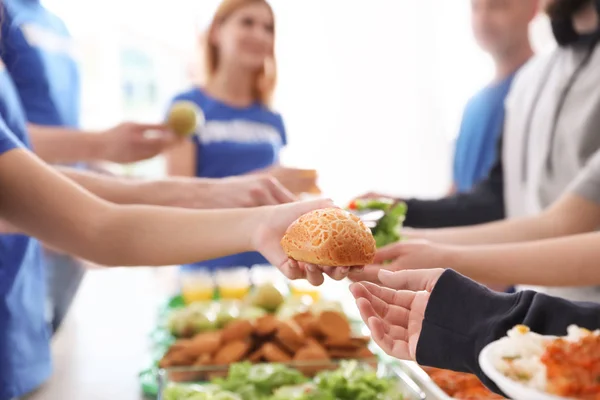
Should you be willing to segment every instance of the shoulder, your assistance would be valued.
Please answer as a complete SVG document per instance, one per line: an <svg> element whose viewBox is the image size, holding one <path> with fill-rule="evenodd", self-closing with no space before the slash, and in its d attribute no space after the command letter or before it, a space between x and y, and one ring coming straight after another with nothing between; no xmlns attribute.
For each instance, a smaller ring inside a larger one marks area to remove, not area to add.
<svg viewBox="0 0 600 400"><path fill-rule="evenodd" d="M519 88L523 86L529 87L532 80L537 81L542 78L543 73L548 69L555 58L559 49L558 49L551 52L539 55L536 55L523 65L515 75L512 82L512 88Z"/></svg>
<svg viewBox="0 0 600 400"><path fill-rule="evenodd" d="M183 101L181 100L194 101L200 99L206 99L206 96L202 90L198 88L191 88L177 94L173 97L173 101Z"/></svg>
<svg viewBox="0 0 600 400"><path fill-rule="evenodd" d="M280 113L265 105L258 105L258 113L264 121L270 123L274 125L283 125L283 118Z"/></svg>

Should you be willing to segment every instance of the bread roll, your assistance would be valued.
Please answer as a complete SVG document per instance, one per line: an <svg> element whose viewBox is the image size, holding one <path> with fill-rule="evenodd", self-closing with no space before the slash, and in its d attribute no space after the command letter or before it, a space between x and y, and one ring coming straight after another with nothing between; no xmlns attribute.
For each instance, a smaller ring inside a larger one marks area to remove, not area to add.
<svg viewBox="0 0 600 400"><path fill-rule="evenodd" d="M340 267L360 266L372 263L376 249L375 241L370 230L358 217L343 210L335 208L329 208L313 211L302 216L289 227L281 242L282 247L288 256L297 261L320 265Z"/></svg>

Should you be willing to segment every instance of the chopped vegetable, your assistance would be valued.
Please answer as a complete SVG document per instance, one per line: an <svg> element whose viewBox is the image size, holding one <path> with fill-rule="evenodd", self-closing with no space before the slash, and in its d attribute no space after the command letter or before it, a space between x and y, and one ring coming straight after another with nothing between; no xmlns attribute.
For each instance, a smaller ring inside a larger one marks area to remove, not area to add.
<svg viewBox="0 0 600 400"><path fill-rule="evenodd" d="M322 372L311 382L295 369L279 364L252 365L247 363L232 364L229 374L226 378L214 380L212 385L186 385L178 384L168 386L164 394L165 400L402 400L403 396L398 392L398 388L390 380L378 377L375 370L370 367L355 361L343 363L338 370Z"/></svg>

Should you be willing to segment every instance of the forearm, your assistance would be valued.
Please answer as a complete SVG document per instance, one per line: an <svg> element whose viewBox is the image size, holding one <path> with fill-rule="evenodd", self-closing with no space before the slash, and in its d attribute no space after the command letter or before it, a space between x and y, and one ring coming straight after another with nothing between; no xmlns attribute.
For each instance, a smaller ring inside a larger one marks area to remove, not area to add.
<svg viewBox="0 0 600 400"><path fill-rule="evenodd" d="M251 239L254 234L264 212L264 208L244 209L234 209L219 211L193 211L147 206L118 206L99 199L31 156L24 150L10 152L0 157L0 216L26 233L67 252L103 265L171 265L188 263L251 250ZM12 193L3 197L1 193ZM11 167L19 164L19 168Z"/></svg>
<svg viewBox="0 0 600 400"><path fill-rule="evenodd" d="M196 179L176 178L160 180L146 180L109 176L74 169L66 167L56 167L61 173L100 198L118 204L138 204L168 206L180 206L185 199L195 196L194 204L199 208L205 203L207 209L214 201L210 200L211 187L214 182L210 179Z"/></svg>
<svg viewBox="0 0 600 400"><path fill-rule="evenodd" d="M64 163L70 163L86 161L97 161L103 159L102 153L103 145L99 136L95 134L66 128L42 126L29 124L28 128L33 150L43 160L51 164Z"/></svg>
<svg viewBox="0 0 600 400"><path fill-rule="evenodd" d="M530 241L577 234L594 231L600 224L600 206L595 202L587 199L575 193L567 193L549 208L537 215L529 217L506 220L470 227L449 228L433 230L417 230L405 233L409 237L425 239L438 243L462 245L505 243Z"/></svg>
<svg viewBox="0 0 600 400"><path fill-rule="evenodd" d="M600 285L600 278L597 261L600 257L600 232L584 234L555 239L516 244L450 248L448 262L444 265L481 282L496 284L518 284L548 286L581 286Z"/></svg>
<svg viewBox="0 0 600 400"><path fill-rule="evenodd" d="M423 229L407 230L405 234L408 238L417 239L425 239L437 243L459 245L474 245L498 243L508 243L542 239L562 234L556 225L548 224L544 219L534 217L505 220L478 225L463 227L446 228L436 229Z"/></svg>
<svg viewBox="0 0 600 400"><path fill-rule="evenodd" d="M430 296L417 349L417 361L423 365L474 373L487 385L497 391L499 391L480 369L478 361L479 354L486 345L506 335L507 331L520 323L529 326L531 330L546 335L565 335L568 326L574 324L593 330L600 326L600 304L576 303L530 291L520 292L516 294L504 294L496 293L451 271L446 271L438 281Z"/></svg>
<svg viewBox="0 0 600 400"><path fill-rule="evenodd" d="M260 222L258 209L236 209L195 211L172 208L168 209L149 206L122 206L106 214L103 222L95 234L96 240L104 240L99 247L97 243L89 243L89 253L95 257L96 262L106 265L127 266L145 265L156 266L186 264L254 250L251 244L251 239ZM109 249L112 254L104 254L98 247ZM233 231L241 233L233 235Z"/></svg>

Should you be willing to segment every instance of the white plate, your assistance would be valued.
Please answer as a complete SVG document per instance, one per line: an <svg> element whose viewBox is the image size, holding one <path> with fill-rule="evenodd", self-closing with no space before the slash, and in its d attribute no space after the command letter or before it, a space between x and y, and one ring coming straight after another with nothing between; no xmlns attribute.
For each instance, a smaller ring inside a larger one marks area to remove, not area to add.
<svg viewBox="0 0 600 400"><path fill-rule="evenodd" d="M493 355L499 353L495 351L499 343L498 341L489 344L482 350L479 356L479 365L488 378L492 380L508 397L514 400L571 400L569 399L548 394L528 387L507 377L495 368L494 365Z"/></svg>

